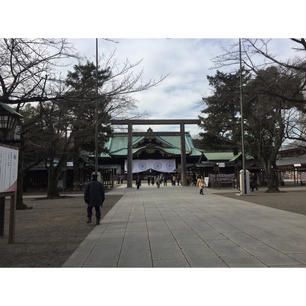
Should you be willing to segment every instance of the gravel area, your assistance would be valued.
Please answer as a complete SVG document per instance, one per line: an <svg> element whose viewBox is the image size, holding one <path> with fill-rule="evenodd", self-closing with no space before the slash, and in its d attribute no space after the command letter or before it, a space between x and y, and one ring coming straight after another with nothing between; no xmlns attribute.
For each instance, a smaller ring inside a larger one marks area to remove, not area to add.
<svg viewBox="0 0 306 306"><path fill-rule="evenodd" d="M15 244L7 244L8 235L9 203L6 203L5 228L4 236L0 238L0 267L60 267L73 252L94 227L94 224L86 224L86 210L87 206L84 202L83 197L73 197L65 197L58 199L24 199L25 204L33 207L33 209L21 210L16 210L16 233ZM107 195L101 213L102 219L107 213L123 195Z"/></svg>
<svg viewBox="0 0 306 306"><path fill-rule="evenodd" d="M216 193L219 195L227 197L254 203L260 205L262 205L274 208L292 212L300 214L306 215L306 190L291 190L289 191L282 191L278 193L267 193L264 191L253 191L250 195L246 196L239 196L236 192Z"/></svg>

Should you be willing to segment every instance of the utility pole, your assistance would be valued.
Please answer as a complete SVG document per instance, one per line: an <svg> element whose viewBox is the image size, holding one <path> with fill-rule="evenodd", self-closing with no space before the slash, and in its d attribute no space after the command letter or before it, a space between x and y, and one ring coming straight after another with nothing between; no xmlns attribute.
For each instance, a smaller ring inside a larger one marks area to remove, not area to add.
<svg viewBox="0 0 306 306"><path fill-rule="evenodd" d="M98 173L98 93L99 95L98 88L98 38L96 38L96 90L95 109L95 175L99 174Z"/></svg>
<svg viewBox="0 0 306 306"><path fill-rule="evenodd" d="M244 127L243 108L243 98L242 89L243 91L242 84L242 63L241 44L241 40L239 37L239 49L240 69L240 103L241 123L241 133L242 153L242 164L244 180L244 190L240 191L243 193L241 194L247 194L246 177L245 159L245 155L244 136Z"/></svg>

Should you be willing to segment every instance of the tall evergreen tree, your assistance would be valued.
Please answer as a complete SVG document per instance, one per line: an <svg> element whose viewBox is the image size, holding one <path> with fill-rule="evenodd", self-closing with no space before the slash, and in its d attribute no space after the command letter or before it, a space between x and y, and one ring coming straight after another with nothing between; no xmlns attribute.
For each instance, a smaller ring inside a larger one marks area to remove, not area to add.
<svg viewBox="0 0 306 306"><path fill-rule="evenodd" d="M108 125L111 115L109 112L109 107L112 101L112 99L102 94L96 93L96 86L98 86L98 91L100 91L104 84L111 76L109 69L106 70L98 69L98 85L97 83L96 66L92 63L87 61L84 65L80 64L75 66L73 71L68 72L66 83L69 89L69 94L67 94L67 102L65 103L69 108L72 115L71 128L71 132L73 140L72 155L74 168L73 175L73 182L75 190L79 188L81 176L80 173L80 155L82 150L89 152L93 152L95 147L95 115L96 101L98 106L98 138L99 152L104 151L104 145L111 131L110 126ZM77 97L75 102L73 97Z"/></svg>
<svg viewBox="0 0 306 306"><path fill-rule="evenodd" d="M286 110L293 109L301 106L298 102L294 103L282 97L282 95L288 97L294 95L298 99L302 98L295 92L295 88L299 86L299 79L281 73L278 67L272 66L266 69L258 71L256 77L248 82L245 92L245 101L246 135L246 147L247 151L259 160L265 171L267 182L269 192L274 192L279 190L278 174L276 170L276 161L279 150L285 140L286 124L287 126ZM270 84L270 90L280 95L271 95L266 90L266 84Z"/></svg>
<svg viewBox="0 0 306 306"><path fill-rule="evenodd" d="M294 94L299 99L295 92L295 88L299 86L300 79L281 73L277 67L272 66L268 68L260 71L252 78L250 74L244 71L243 74L243 96L245 127L245 144L246 152L258 159L261 163L265 171L267 179L268 191L278 191L278 178L276 170L276 160L278 152L285 138L286 123L285 110L291 109L298 106L280 96L284 95L287 97ZM210 85L214 87L214 92L212 96L202 99L207 104L206 108L202 111L207 117L200 117L203 122L201 126L205 129L202 134L202 147L213 149L231 149L237 152L241 148L239 86L239 74L222 73L218 71L214 77L208 77ZM269 94L266 90L266 84L270 84L271 90L279 93L279 96Z"/></svg>
<svg viewBox="0 0 306 306"><path fill-rule="evenodd" d="M217 71L215 76L207 76L209 83L209 85L213 87L213 95L202 98L205 108L200 112L204 115L200 116L201 122L201 126L205 131L199 134L202 138L201 148L209 150L232 150L236 153L240 147L240 137L241 139L239 112L240 111L239 90L239 73L225 73ZM243 74L243 80L244 84L250 79L250 75L244 71Z"/></svg>

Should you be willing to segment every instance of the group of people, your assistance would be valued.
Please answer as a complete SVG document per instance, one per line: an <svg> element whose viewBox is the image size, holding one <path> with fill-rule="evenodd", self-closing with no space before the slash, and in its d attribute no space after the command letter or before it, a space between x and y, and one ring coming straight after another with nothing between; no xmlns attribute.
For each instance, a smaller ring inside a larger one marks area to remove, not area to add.
<svg viewBox="0 0 306 306"><path fill-rule="evenodd" d="M148 186L156 184L157 188L159 188L162 183L165 186L167 186L169 177L165 175L161 174L160 174L156 176L148 176L147 178ZM177 185L178 187L180 184L180 175L174 175L170 177L171 185L173 186ZM137 179L136 181L136 186L137 184Z"/></svg>
<svg viewBox="0 0 306 306"><path fill-rule="evenodd" d="M101 208L105 199L104 185L97 180L97 175L93 174L90 182L86 186L84 194L84 200L87 205L87 223L92 223L92 211L95 207L96 225L100 225L101 213ZM148 184L153 183L152 184L156 183L158 189L163 181L165 187L167 184L167 178L161 175L157 175L159 176L153 177L153 176L148 178ZM202 176L198 177L196 185L200 188L200 195L204 195L203 191L205 186L204 178ZM141 186L141 179L138 174L136 181L137 189ZM179 178L177 181L177 176L173 175L172 180L172 185L175 185L176 181L179 185ZM150 183L149 182L150 179Z"/></svg>
<svg viewBox="0 0 306 306"><path fill-rule="evenodd" d="M169 181L172 186L179 186L181 183L181 178L179 174L168 175L162 174L158 174L160 175L151 175L147 176L147 182L148 186L153 185L157 184L155 185L159 188L162 184L166 187ZM191 174L193 175L189 175L186 177L187 183L187 185L191 185L196 186L197 184L197 177L195 173ZM141 185L142 180L139 174L136 178L136 186L139 188ZM123 176L118 174L117 179L117 184L122 184L123 182Z"/></svg>
<svg viewBox="0 0 306 306"><path fill-rule="evenodd" d="M162 183L165 186L167 186L168 180L169 178L171 183L172 186L178 185L179 187L180 181L180 175L174 175L170 177L170 178L168 176L161 174L160 175L154 176L148 176L147 179L148 185L154 185L156 182L157 187L159 188Z"/></svg>
<svg viewBox="0 0 306 306"><path fill-rule="evenodd" d="M97 175L94 174L91 181L87 185L84 194L84 199L87 204L87 223L92 223L92 211L95 207L96 218L96 222L97 226L100 222L101 214L101 208L103 204L105 197L104 185L97 181ZM167 177L161 174L156 176L147 176L148 185L152 185L156 184L158 189L162 183L167 187ZM205 180L203 176L199 176L196 178L192 175L192 181L195 186L199 187L200 193L202 195L204 195L204 187L206 187ZM253 173L250 178L250 186L253 192L255 188L258 191L257 180L257 176ZM171 178L171 182L172 186L179 185L180 183L180 179L179 175L173 175ZM138 190L141 185L141 177L138 175L136 179L136 184Z"/></svg>
<svg viewBox="0 0 306 306"><path fill-rule="evenodd" d="M250 173L249 182L249 186L252 192L256 189L258 192L258 181L257 174L253 172ZM240 190L240 181L238 176L238 179L235 177L234 176L232 187L237 189Z"/></svg>

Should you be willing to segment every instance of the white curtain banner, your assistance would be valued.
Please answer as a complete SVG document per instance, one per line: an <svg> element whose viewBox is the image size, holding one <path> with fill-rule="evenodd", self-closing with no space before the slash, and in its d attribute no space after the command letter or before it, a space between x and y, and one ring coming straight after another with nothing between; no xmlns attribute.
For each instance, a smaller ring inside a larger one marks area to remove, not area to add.
<svg viewBox="0 0 306 306"><path fill-rule="evenodd" d="M137 173L146 171L150 169L156 170L156 171L169 173L170 172L174 172L176 168L176 163L175 159L160 159L156 160L150 159L144 160L138 159L132 161L132 173ZM125 160L125 163L124 168L126 172L127 170L127 160Z"/></svg>

